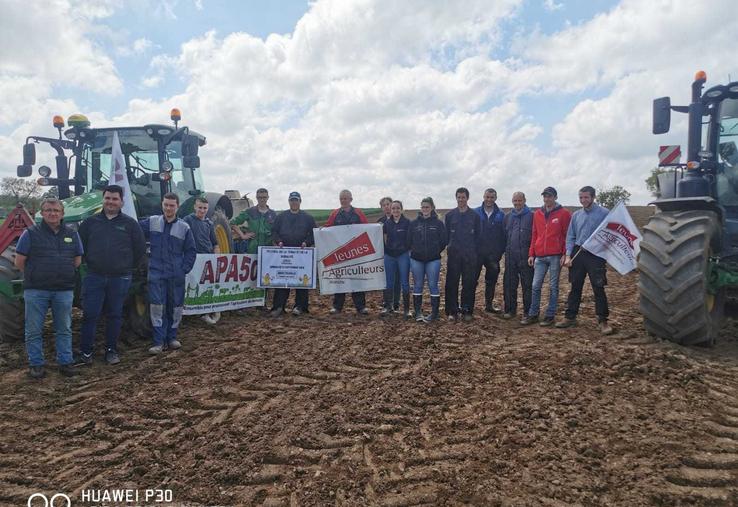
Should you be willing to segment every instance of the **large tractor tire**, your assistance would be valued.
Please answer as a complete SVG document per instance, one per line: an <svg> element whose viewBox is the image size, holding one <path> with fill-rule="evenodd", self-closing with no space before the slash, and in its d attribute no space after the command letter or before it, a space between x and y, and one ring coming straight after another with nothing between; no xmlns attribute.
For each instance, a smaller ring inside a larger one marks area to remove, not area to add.
<svg viewBox="0 0 738 507"><path fill-rule="evenodd" d="M146 339L151 339L153 335L153 331L151 321L148 300L145 293L137 293L130 295L125 305L125 316L126 314L125 324L132 332L141 338Z"/></svg>
<svg viewBox="0 0 738 507"><path fill-rule="evenodd" d="M217 207L211 218L214 227L217 243L220 249L220 253L233 253L233 243L229 220L227 217L226 213L222 208Z"/></svg>
<svg viewBox="0 0 738 507"><path fill-rule="evenodd" d="M17 341L22 339L24 332L24 305L22 300L10 299L0 295L0 343L5 342ZM23 274L14 267L15 248L12 244L4 252L0 252L0 282L8 282L12 280L23 279Z"/></svg>
<svg viewBox="0 0 738 507"><path fill-rule="evenodd" d="M700 210L692 211L664 212L653 215L644 229L639 262L639 278L640 310L644 318L644 326L649 333L682 345L713 345L719 331L723 314L724 300L724 290L712 295L708 292L709 258L719 252L722 234L719 220L715 212Z"/></svg>

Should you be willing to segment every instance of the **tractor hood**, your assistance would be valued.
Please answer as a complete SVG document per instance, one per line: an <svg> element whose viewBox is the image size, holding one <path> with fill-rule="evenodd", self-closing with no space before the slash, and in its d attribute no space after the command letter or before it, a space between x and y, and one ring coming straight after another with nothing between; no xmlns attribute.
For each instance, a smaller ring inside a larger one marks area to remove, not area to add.
<svg viewBox="0 0 738 507"><path fill-rule="evenodd" d="M63 200L64 206L64 223L77 223L102 210L102 191L94 192L68 198ZM41 218L40 213L36 216L36 222L40 224Z"/></svg>

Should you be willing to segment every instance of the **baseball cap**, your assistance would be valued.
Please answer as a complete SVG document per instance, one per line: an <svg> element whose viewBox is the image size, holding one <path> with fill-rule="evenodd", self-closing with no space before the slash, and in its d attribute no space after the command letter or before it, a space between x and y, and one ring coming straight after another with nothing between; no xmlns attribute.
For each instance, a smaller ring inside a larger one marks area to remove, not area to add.
<svg viewBox="0 0 738 507"><path fill-rule="evenodd" d="M542 191L541 195L550 194L554 196L555 197L557 197L557 192L555 188L550 186L548 186Z"/></svg>
<svg viewBox="0 0 738 507"><path fill-rule="evenodd" d="M300 200L301 202L301 196L299 192L294 191L290 193L289 196L288 200Z"/></svg>

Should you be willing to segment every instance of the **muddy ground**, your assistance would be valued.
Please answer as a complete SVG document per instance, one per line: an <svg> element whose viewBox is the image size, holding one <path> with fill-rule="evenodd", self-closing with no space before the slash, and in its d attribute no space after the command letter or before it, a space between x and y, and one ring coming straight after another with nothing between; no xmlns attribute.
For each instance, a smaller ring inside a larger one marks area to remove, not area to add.
<svg viewBox="0 0 738 507"><path fill-rule="evenodd" d="M473 323L426 325L378 316L379 295L370 297L371 316L359 317L350 304L342 316L328 316L329 298L312 295L310 316L270 319L257 310L227 314L215 328L189 317L181 332L184 349L155 357L145 355L146 343L127 335L122 346L123 362L115 368L97 363L69 381L52 370L42 382L27 379L22 344L2 345L0 367L0 505L24 505L32 492L66 492L78 506L82 490L163 488L172 490L175 505L553 505L738 505L738 321L729 320L718 345L714 349L684 348L648 337L637 312L636 273L623 278L611 272L609 292L616 335L602 338L595 330L592 299L587 291L579 327L572 330L526 327L479 311ZM562 283L562 304L569 284Z"/></svg>

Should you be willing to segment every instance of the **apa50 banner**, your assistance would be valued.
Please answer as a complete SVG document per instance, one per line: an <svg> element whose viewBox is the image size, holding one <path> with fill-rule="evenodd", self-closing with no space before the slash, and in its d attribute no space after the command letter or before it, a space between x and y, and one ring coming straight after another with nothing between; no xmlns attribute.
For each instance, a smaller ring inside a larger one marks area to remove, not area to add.
<svg viewBox="0 0 738 507"><path fill-rule="evenodd" d="M321 294L331 294L378 290L383 290L386 286L383 243L383 229L381 224L357 224L313 229L315 239L318 277Z"/></svg>
<svg viewBox="0 0 738 507"><path fill-rule="evenodd" d="M257 264L257 256L249 254L198 254L193 268L186 278L184 310L184 315L192 315L226 311L255 306L264 306L265 290L257 288L258 269Z"/></svg>

